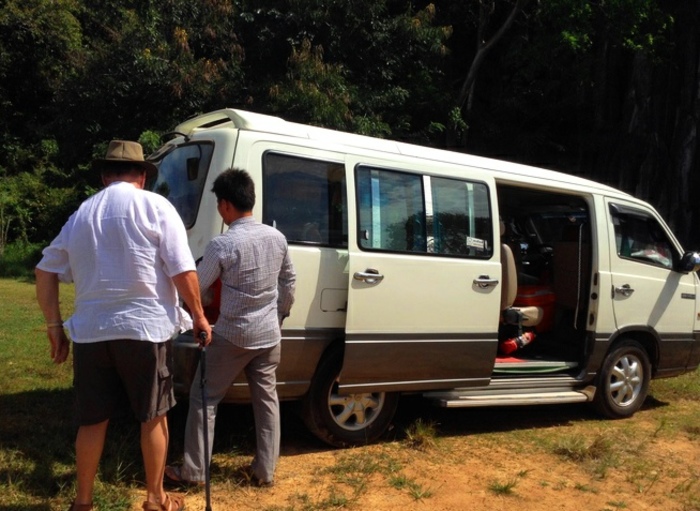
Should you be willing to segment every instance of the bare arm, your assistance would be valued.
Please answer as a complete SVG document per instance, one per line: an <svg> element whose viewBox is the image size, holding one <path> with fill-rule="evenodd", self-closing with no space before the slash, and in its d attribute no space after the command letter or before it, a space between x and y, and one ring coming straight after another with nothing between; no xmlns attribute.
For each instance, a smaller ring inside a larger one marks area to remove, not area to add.
<svg viewBox="0 0 700 511"><path fill-rule="evenodd" d="M36 292L37 300L45 319L47 326L47 334L51 347L51 357L55 364L64 363L68 356L70 348L70 342L67 337L63 328L62 319L59 302L59 283L57 274L35 268L36 284Z"/></svg>
<svg viewBox="0 0 700 511"><path fill-rule="evenodd" d="M211 342L211 327L205 316L201 300L199 285L196 271L187 271L171 277L181 297L189 309L193 319L195 339L205 346ZM206 340L202 341L200 338L200 332L206 333Z"/></svg>

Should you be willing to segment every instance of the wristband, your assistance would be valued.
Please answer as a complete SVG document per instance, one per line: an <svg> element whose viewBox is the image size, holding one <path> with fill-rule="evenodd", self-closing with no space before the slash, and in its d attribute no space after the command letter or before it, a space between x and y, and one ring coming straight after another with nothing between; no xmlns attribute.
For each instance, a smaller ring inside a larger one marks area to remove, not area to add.
<svg viewBox="0 0 700 511"><path fill-rule="evenodd" d="M61 321L57 321L55 322L47 322L46 325L47 328L63 327L63 322Z"/></svg>

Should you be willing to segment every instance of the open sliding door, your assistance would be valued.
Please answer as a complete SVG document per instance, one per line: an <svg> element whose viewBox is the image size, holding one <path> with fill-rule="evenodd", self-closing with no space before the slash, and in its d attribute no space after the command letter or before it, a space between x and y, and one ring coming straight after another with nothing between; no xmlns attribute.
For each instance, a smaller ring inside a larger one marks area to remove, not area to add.
<svg viewBox="0 0 700 511"><path fill-rule="evenodd" d="M500 253L494 247L498 222L494 217L495 187L493 180L477 171L467 179L431 175L427 175L415 166L391 167L350 160L346 165L349 203L349 282L345 356L340 378L340 391L408 391L483 385L489 382L496 354L501 290Z"/></svg>

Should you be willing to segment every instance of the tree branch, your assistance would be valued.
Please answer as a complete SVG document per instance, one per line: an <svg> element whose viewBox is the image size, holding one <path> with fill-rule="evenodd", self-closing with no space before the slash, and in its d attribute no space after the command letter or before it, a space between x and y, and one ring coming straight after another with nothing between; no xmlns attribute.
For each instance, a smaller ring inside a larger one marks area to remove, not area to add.
<svg viewBox="0 0 700 511"><path fill-rule="evenodd" d="M460 90L457 103L460 109L462 109L470 94L471 85L475 82L477 74L487 54L493 47L503 36L513 24L516 17L524 8L528 4L530 0L517 0L511 12L506 20L489 41L485 42L481 36L485 30L486 21L490 15L486 16L480 15L480 19L478 48L467 75Z"/></svg>

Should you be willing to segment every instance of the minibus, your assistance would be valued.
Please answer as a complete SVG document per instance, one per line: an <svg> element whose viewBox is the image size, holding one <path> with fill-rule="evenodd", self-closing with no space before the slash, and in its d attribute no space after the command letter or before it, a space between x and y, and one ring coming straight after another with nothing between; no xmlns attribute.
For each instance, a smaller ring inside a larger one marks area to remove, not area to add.
<svg viewBox="0 0 700 511"><path fill-rule="evenodd" d="M277 373L279 399L300 401L304 422L317 437L336 447L375 442L390 426L401 394L416 394L440 407L467 407L590 402L604 417L630 417L644 403L651 379L676 376L696 369L700 360L698 283L699 254L685 251L659 214L647 203L611 187L563 173L513 163L287 122L281 118L233 109L221 109L179 123L162 147L148 158L160 168L151 189L172 201L187 227L190 247L197 260L210 240L227 229L217 211L212 182L222 171L234 167L248 171L256 183L255 219L284 233L297 274L295 305L283 325L282 358ZM199 353L190 332L176 337L173 349L176 393L188 395ZM250 398L243 374L228 392L225 402L246 403ZM207 313L214 324L219 311L217 285L209 291Z"/></svg>

